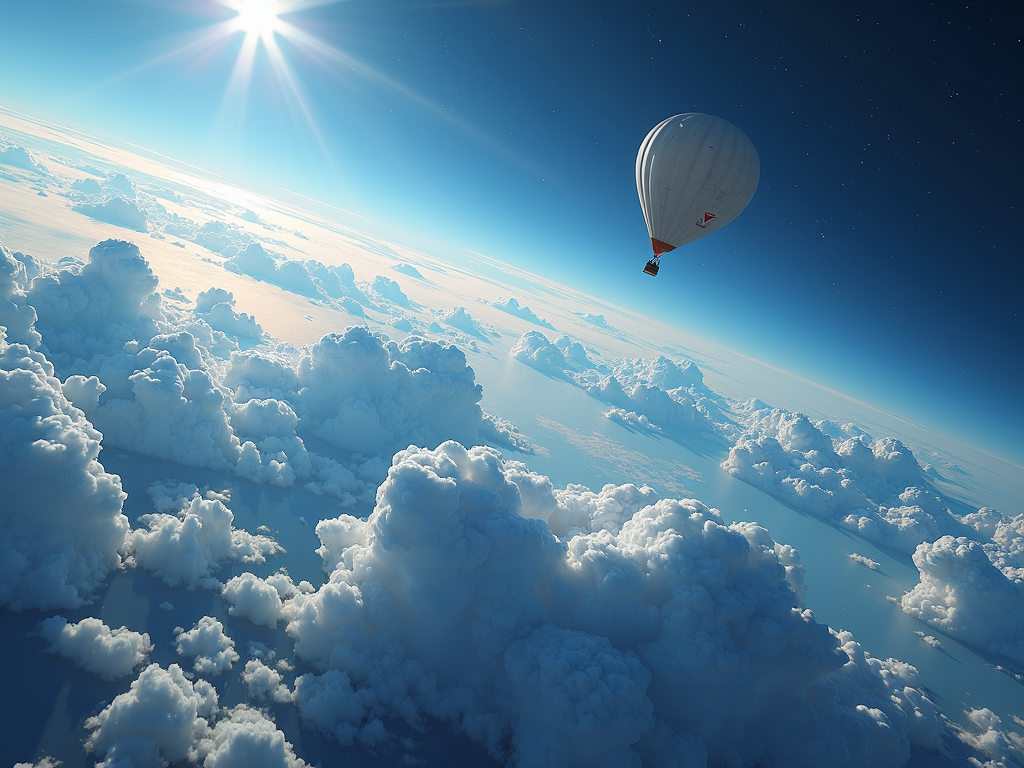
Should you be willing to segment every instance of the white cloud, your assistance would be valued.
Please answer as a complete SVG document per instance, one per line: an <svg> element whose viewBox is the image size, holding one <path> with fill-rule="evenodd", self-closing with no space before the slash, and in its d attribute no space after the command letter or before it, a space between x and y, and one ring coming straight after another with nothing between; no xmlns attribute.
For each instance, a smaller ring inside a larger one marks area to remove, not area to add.
<svg viewBox="0 0 1024 768"><path fill-rule="evenodd" d="M120 553L130 524L121 509L125 496L118 476L106 472L98 460L101 436L80 411L67 400L47 358L21 344L8 344L0 327L0 496L4 501L0 508L0 604L15 610L63 608L76 608L88 601L110 571L121 566Z"/></svg>
<svg viewBox="0 0 1024 768"><path fill-rule="evenodd" d="M411 304L408 297L402 290L397 282L385 276L379 275L372 280L371 289L379 296L385 300L403 307L407 307Z"/></svg>
<svg viewBox="0 0 1024 768"><path fill-rule="evenodd" d="M63 764L62 761L54 759L50 756L45 756L35 763L15 763L13 768L55 768Z"/></svg>
<svg viewBox="0 0 1024 768"><path fill-rule="evenodd" d="M34 160L32 156L24 147L13 145L9 145L0 149L0 165L4 165L30 171L37 173L46 173L45 169Z"/></svg>
<svg viewBox="0 0 1024 768"><path fill-rule="evenodd" d="M312 433L339 448L366 456L387 455L412 443L435 445L447 438L474 441L480 428L482 415L478 403L483 393L461 349L412 336L397 344L360 326L349 327L343 334L325 334L300 362L298 404L306 410L302 421Z"/></svg>
<svg viewBox="0 0 1024 768"><path fill-rule="evenodd" d="M194 743L209 732L208 719L217 707L217 695L212 686L203 679L193 683L186 679L180 667L174 663L166 669L151 663L132 684L129 691L120 694L97 715L86 720L85 725L90 734L85 744L87 750L96 752L105 759L99 764L105 768L163 768L169 763L181 762L191 757Z"/></svg>
<svg viewBox="0 0 1024 768"><path fill-rule="evenodd" d="M240 704L220 715L215 725L199 738L195 746L195 761L205 768L240 768L244 766L257 766L261 768L304 768L307 764L295 755L293 747L271 719L265 714L244 704Z"/></svg>
<svg viewBox="0 0 1024 768"><path fill-rule="evenodd" d="M1010 579L1017 582L1024 582L1024 513L1011 517L989 507L983 507L976 512L963 516L962 522L975 529L984 540L983 546L991 561Z"/></svg>
<svg viewBox="0 0 1024 768"><path fill-rule="evenodd" d="M272 668L258 659L250 659L246 664L240 679L245 683L249 698L258 702L274 701L279 703L290 702L292 698L292 694L288 687L282 684L282 676L280 672Z"/></svg>
<svg viewBox="0 0 1024 768"><path fill-rule="evenodd" d="M36 277L26 298L38 314L36 328L41 333L48 355L62 375L79 374L99 374L99 369L118 358L126 344L149 341L159 331L153 318L160 313L160 298L155 292L158 280L136 245L118 240L106 240L90 249L88 262L79 270L67 268L53 275ZM111 385L102 375L105 384Z"/></svg>
<svg viewBox="0 0 1024 768"><path fill-rule="evenodd" d="M679 365L664 357L648 360L643 358L614 360L607 364L595 364L589 357L585 348L565 335L551 342L539 331L526 331L510 352L511 356L549 375L564 378L615 407L606 415L621 422L639 427L643 418L648 425L657 425L658 431L696 433L717 442L736 431L723 411L724 400L713 393L703 384L703 376L696 365L686 360Z"/></svg>
<svg viewBox="0 0 1024 768"><path fill-rule="evenodd" d="M26 302L25 290L30 281L25 263L5 247L0 244L0 325L6 329L8 343L22 343L33 349L37 349L42 339L34 327L36 316L34 308Z"/></svg>
<svg viewBox="0 0 1024 768"><path fill-rule="evenodd" d="M971 758L971 765L980 768L1012 768L1024 764L1024 735L1003 724L1001 718L987 708L973 708L965 711L972 725L967 728L951 723L952 728L961 741L975 750L987 761L983 764L975 758Z"/></svg>
<svg viewBox="0 0 1024 768"><path fill-rule="evenodd" d="M440 318L444 323L465 333L474 336L482 337L484 332L481 326L464 307L460 306L440 312Z"/></svg>
<svg viewBox="0 0 1024 768"><path fill-rule="evenodd" d="M218 675L230 669L239 656L234 647L234 641L224 633L223 623L212 617L204 616L188 631L178 628L174 636L178 654L194 658L193 668L197 673L205 675Z"/></svg>
<svg viewBox="0 0 1024 768"><path fill-rule="evenodd" d="M423 276L415 266L403 262L397 264L391 265L391 269L405 275L417 278L423 280Z"/></svg>
<svg viewBox="0 0 1024 768"><path fill-rule="evenodd" d="M912 666L868 657L847 633L832 633L801 608L802 570L795 552L772 541L766 530L750 522L726 527L719 513L694 500L658 500L650 489L613 485L596 494L577 486L555 493L547 480L487 448L446 443L434 451L412 448L397 454L368 521L346 515L317 525L330 580L314 593L295 595L283 604L296 654L318 671L297 678L293 697L305 724L347 742L385 737L372 723L391 718L417 724L426 714L455 724L499 759L530 763L534 755L551 754L593 765L733 763L802 765L903 763L912 744L937 750L939 721ZM564 516L562 540L551 533L545 521Z"/></svg>
<svg viewBox="0 0 1024 768"><path fill-rule="evenodd" d="M652 433L656 435L665 435L662 429L648 419L646 415L638 414L633 411L626 411L620 408L612 408L604 413L605 417L617 422L629 428Z"/></svg>
<svg viewBox="0 0 1024 768"><path fill-rule="evenodd" d="M151 571L169 585L190 588L220 588L220 584L213 575L222 562L263 563L267 557L281 551L281 547L269 537L252 534L233 527L233 515L222 498L210 492L205 499L195 491L190 498L186 495L178 498L179 510L172 514L161 512L140 516L139 522L148 527L131 530L127 540L127 547L138 566ZM158 484L155 495L158 500L167 491Z"/></svg>
<svg viewBox="0 0 1024 768"><path fill-rule="evenodd" d="M551 343L543 333L531 330L524 333L510 351L511 357L549 375L564 377L567 371L572 367L561 351L555 344Z"/></svg>
<svg viewBox="0 0 1024 768"><path fill-rule="evenodd" d="M956 538L947 535L932 543L921 543L912 557L922 579L915 588L902 597L901 606L904 612L965 643L1012 660L1019 665L1024 665L1024 582L1011 581L991 563L981 544L963 537Z"/></svg>
<svg viewBox="0 0 1024 768"><path fill-rule="evenodd" d="M229 605L229 615L247 618L255 624L272 628L276 626L278 620L282 617L283 601L293 596L298 591L287 574L280 572L264 580L249 572L246 572L229 580L222 589L222 596Z"/></svg>
<svg viewBox="0 0 1024 768"><path fill-rule="evenodd" d="M548 321L537 316L529 307L521 306L516 298L510 297L504 301L500 299L492 304L496 308L532 323L553 330L554 328Z"/></svg>
<svg viewBox="0 0 1024 768"><path fill-rule="evenodd" d="M519 765L600 766L640 766L639 756L631 748L653 725L654 706L646 694L652 675L634 653L618 651L606 638L544 624L527 638L511 642L504 656L505 667L521 713L513 736Z"/></svg>
<svg viewBox="0 0 1024 768"><path fill-rule="evenodd" d="M866 556L856 553L848 553L848 557L853 561L858 563L872 570L878 571L881 570L881 565L876 561Z"/></svg>
<svg viewBox="0 0 1024 768"><path fill-rule="evenodd" d="M872 441L864 434L849 437L838 425L812 424L806 416L781 409L750 409L746 430L733 446L722 467L735 476L798 509L834 521L862 537L910 553L919 544L961 529L943 501L933 492L926 489L920 467L911 450L891 436ZM825 429L838 435L833 438Z"/></svg>
<svg viewBox="0 0 1024 768"><path fill-rule="evenodd" d="M135 667L145 663L153 648L148 634L131 631L126 626L112 629L96 618L88 617L74 625L61 616L54 616L40 623L40 635L50 643L49 651L70 659L83 668L98 675L108 681L131 674Z"/></svg>
<svg viewBox="0 0 1024 768"><path fill-rule="evenodd" d="M79 203L73 206L72 210L101 222L145 233L149 230L147 215L135 202L121 197L114 197L108 200L98 203Z"/></svg>
<svg viewBox="0 0 1024 768"><path fill-rule="evenodd" d="M212 288L206 291L201 292L197 298L195 312L212 328L232 336L240 336L259 340L262 336L263 330L252 315L244 313L237 313L234 308L234 297L231 292L218 288Z"/></svg>

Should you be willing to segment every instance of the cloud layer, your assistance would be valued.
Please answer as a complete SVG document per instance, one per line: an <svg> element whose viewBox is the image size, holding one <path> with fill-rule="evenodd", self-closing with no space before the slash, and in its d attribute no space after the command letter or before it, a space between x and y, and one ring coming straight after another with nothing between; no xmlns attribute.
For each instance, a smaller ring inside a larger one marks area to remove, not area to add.
<svg viewBox="0 0 1024 768"><path fill-rule="evenodd" d="M125 496L118 476L106 472L98 460L101 435L68 399L47 358L23 345L6 343L4 329L0 327L0 499L0 604L15 610L63 608L76 608L87 602L111 570L118 568L129 523L121 509Z"/></svg>
<svg viewBox="0 0 1024 768"><path fill-rule="evenodd" d="M938 748L939 721L911 666L871 659L850 637L817 624L793 588L801 570L793 556L752 523L725 526L717 512L695 501L654 500L652 491L626 487L613 505L614 487L593 496L575 534L558 539L543 520L523 517L525 497L535 517L553 516L564 507L540 478L504 464L494 451L446 443L436 450L410 449L397 454L368 521L345 516L317 525L331 579L315 593L294 595L283 607L297 655L319 671L296 680L294 699L305 722L344 741L372 738L363 731L384 716L418 723L424 714L453 722L498 758L530 766L549 754L560 764L598 765L783 762L788 765L897 765L907 758L911 743Z"/></svg>

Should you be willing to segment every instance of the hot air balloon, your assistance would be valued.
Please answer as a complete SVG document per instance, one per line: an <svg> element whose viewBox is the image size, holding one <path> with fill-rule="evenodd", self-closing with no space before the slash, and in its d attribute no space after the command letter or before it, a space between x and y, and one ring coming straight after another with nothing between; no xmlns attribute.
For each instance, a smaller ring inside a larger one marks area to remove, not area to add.
<svg viewBox="0 0 1024 768"><path fill-rule="evenodd" d="M758 185L760 169L758 154L751 141L742 131L723 119L700 113L684 113L666 119L652 129L641 144L636 161L636 180L640 202L647 224L654 255L644 268L644 272L653 276L658 274L662 255L719 229L740 214L750 201Z"/></svg>

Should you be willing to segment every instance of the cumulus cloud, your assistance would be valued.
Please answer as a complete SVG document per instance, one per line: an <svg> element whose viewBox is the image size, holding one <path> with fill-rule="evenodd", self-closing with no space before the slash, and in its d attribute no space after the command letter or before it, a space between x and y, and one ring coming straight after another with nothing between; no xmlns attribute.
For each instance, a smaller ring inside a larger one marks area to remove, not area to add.
<svg viewBox="0 0 1024 768"><path fill-rule="evenodd" d="M262 244L255 242L247 242L238 247L231 245L212 249L231 255L224 265L228 269L278 286L290 292L312 298L343 299L357 307L366 298L355 285L353 272L349 264L329 265L313 260L302 261L289 259L268 253Z"/></svg>
<svg viewBox="0 0 1024 768"><path fill-rule="evenodd" d="M275 627L283 612L283 602L296 594L298 590L288 575L281 571L263 580L249 571L229 580L222 589L222 596L229 605L229 611L231 615L247 618L255 624L271 628Z"/></svg>
<svg viewBox="0 0 1024 768"><path fill-rule="evenodd" d="M230 669L239 656L234 647L234 641L224 633L224 627L221 622L211 616L203 616L188 632L178 627L175 632L175 641L178 655L193 657L193 668L197 673L205 675L218 675Z"/></svg>
<svg viewBox="0 0 1024 768"><path fill-rule="evenodd" d="M441 320L446 324L463 332L472 336L483 337L483 331L480 325L464 307L460 306L444 311L440 314Z"/></svg>
<svg viewBox="0 0 1024 768"><path fill-rule="evenodd" d="M907 760L911 744L938 749L938 718L910 665L873 659L846 633L832 633L802 608L799 559L752 522L726 526L718 513L695 500L658 500L650 489L613 485L596 494L578 486L555 492L550 481L484 447L468 449L449 441L433 451L413 448L397 453L368 521L345 515L316 526L330 578L317 592L296 594L283 605L297 656L317 670L297 678L293 697L304 722L345 742L384 739L382 720L399 719L417 725L426 714L455 724L500 760L529 765L546 754L559 764L624 765L731 763L898 765ZM679 696L698 689L702 696Z"/></svg>
<svg viewBox="0 0 1024 768"><path fill-rule="evenodd" d="M402 262L397 264L391 265L391 269L405 275L419 279L424 279L423 276L416 267L410 264Z"/></svg>
<svg viewBox="0 0 1024 768"><path fill-rule="evenodd" d="M558 347L549 341L545 335L537 331L526 331L520 338L510 351L511 357L527 364L546 374L563 377L572 366Z"/></svg>
<svg viewBox="0 0 1024 768"><path fill-rule="evenodd" d="M42 757L37 763L15 763L13 768L56 768L64 763L61 761L53 758L49 755Z"/></svg>
<svg viewBox="0 0 1024 768"><path fill-rule="evenodd" d="M876 561L866 556L856 553L848 553L848 557L853 561L858 563L872 570L878 571L881 570L881 565Z"/></svg>
<svg viewBox="0 0 1024 768"><path fill-rule="evenodd" d="M50 362L40 353L20 344L7 344L4 329L0 327L0 496L5 501L0 507L0 604L15 610L63 608L76 608L87 602L112 569L118 568L129 523L121 509L125 496L118 476L106 472L99 460L101 435L78 409L69 402Z"/></svg>
<svg viewBox="0 0 1024 768"><path fill-rule="evenodd" d="M283 733L267 715L244 704L239 704L219 717L214 727L198 739L194 748L196 761L206 768L237 768L241 766L251 766L255 768L304 768L307 764L295 755L293 746L287 741Z"/></svg>
<svg viewBox="0 0 1024 768"><path fill-rule="evenodd" d="M612 360L610 365L591 361L585 348L565 335L551 342L539 331L526 331L510 352L511 356L549 375L567 379L590 394L615 406L609 417L639 427L643 417L648 423L656 425L661 432L697 434L717 441L733 433L734 427L723 411L723 400L704 385L702 372L691 361L685 361L678 364L664 357L651 360L641 358ZM634 415L635 423L630 421L630 413Z"/></svg>
<svg viewBox="0 0 1024 768"><path fill-rule="evenodd" d="M148 634L135 632L123 626L113 630L99 619L88 617L74 625L61 616L55 616L40 623L40 635L50 643L49 651L71 659L79 666L98 675L106 681L130 675L135 667L145 663L153 647Z"/></svg>
<svg viewBox="0 0 1024 768"><path fill-rule="evenodd" d="M961 518L961 522L974 529L982 540L985 551L992 563L1002 571L1007 578L1017 582L1024 582L1024 513L1013 516L1006 515L990 507L983 507L976 512L968 514Z"/></svg>
<svg viewBox="0 0 1024 768"><path fill-rule="evenodd" d="M722 465L728 472L797 509L834 521L866 539L911 552L922 542L933 541L944 534L962 530L940 497L926 488L921 469L911 450L891 436L872 441L864 435L833 437L802 414L764 407L751 412L746 429Z"/></svg>
<svg viewBox="0 0 1024 768"><path fill-rule="evenodd" d="M539 317L528 307L520 305L517 299L510 297L504 301L500 299L492 305L501 310L539 326L553 330L555 328L548 321Z"/></svg>
<svg viewBox="0 0 1024 768"><path fill-rule="evenodd" d="M46 173L45 169L35 161L31 154L24 147L13 145L9 145L0 149L0 165L4 165L30 171L37 173Z"/></svg>
<svg viewBox="0 0 1024 768"><path fill-rule="evenodd" d="M200 293L197 299L195 312L212 328L232 336L260 339L263 333L262 327L258 324L253 316L245 313L237 313L234 308L234 297L232 293L223 289L213 288Z"/></svg>
<svg viewBox="0 0 1024 768"><path fill-rule="evenodd" d="M99 765L109 768L130 765L134 768L162 768L168 764L185 761L193 755L194 744L209 732L208 719L217 707L217 693L205 679L191 683L178 665L174 664L165 669L157 664L152 664L143 670L127 692L120 694L97 715L87 719L85 725L90 734L85 743L86 750L98 753L104 759Z"/></svg>
<svg viewBox="0 0 1024 768"><path fill-rule="evenodd" d="M379 296L385 300L403 307L407 307L411 304L408 297L402 290L397 282L385 276L379 275L372 280L371 289Z"/></svg>
<svg viewBox="0 0 1024 768"><path fill-rule="evenodd" d="M246 664L241 678L246 687L249 698L258 702L274 701L280 703L291 702L292 694L289 688L282 683L283 678L280 672L272 668L259 659L250 659Z"/></svg>
<svg viewBox="0 0 1024 768"><path fill-rule="evenodd" d="M36 315L34 308L27 303L25 293L30 281L24 254L14 254L0 244L0 326L6 328L7 341L11 343L22 343L33 349L38 348L41 338L34 326Z"/></svg>
<svg viewBox="0 0 1024 768"><path fill-rule="evenodd" d="M604 413L605 417L617 422L629 428L652 433L658 435L664 435L663 430L648 419L646 415L636 413L632 411L626 411L620 408L612 408Z"/></svg>
<svg viewBox="0 0 1024 768"><path fill-rule="evenodd" d="M435 445L447 438L473 441L480 429L482 388L475 382L475 374L460 349L412 336L397 344L360 326L351 326L343 333L325 334L300 362L298 403L304 408L303 425L318 437L339 448L366 456L391 453L412 443Z"/></svg>
<svg viewBox="0 0 1024 768"><path fill-rule="evenodd" d="M133 201L120 197L114 197L108 200L98 203L79 203L73 206L72 210L101 222L144 233L150 229L146 213Z"/></svg>
<svg viewBox="0 0 1024 768"><path fill-rule="evenodd" d="M233 527L233 514L224 502L225 497L209 492L205 498L189 486L193 492L191 496L179 496L171 503L181 507L174 513L161 512L140 516L139 522L147 527L131 530L125 545L138 566L151 571L169 585L190 588L220 588L220 584L213 575L222 562L260 563L283 549L271 537L252 534ZM166 498L166 488L158 484L153 490L156 499Z"/></svg>
<svg viewBox="0 0 1024 768"><path fill-rule="evenodd" d="M1024 736L1011 728L1003 725L1001 718L987 708L973 708L965 711L971 726L965 727L950 723L960 740L975 750L987 761L983 764L976 758L970 758L970 764L979 768L1014 768L1024 764Z"/></svg>
<svg viewBox="0 0 1024 768"><path fill-rule="evenodd" d="M1011 581L991 563L981 544L966 538L946 535L931 543L921 543L912 558L920 573L920 581L916 587L902 597L901 606L906 613L967 644L1010 659L1018 665L1024 666L1024 582Z"/></svg>

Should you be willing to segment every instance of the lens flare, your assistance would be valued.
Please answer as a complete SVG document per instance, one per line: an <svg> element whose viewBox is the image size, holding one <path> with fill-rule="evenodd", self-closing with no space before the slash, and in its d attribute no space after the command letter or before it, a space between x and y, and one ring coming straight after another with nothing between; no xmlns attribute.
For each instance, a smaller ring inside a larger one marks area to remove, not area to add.
<svg viewBox="0 0 1024 768"><path fill-rule="evenodd" d="M268 38L278 31L279 23L279 10L277 0L240 0L234 6L238 14L235 23L238 29L246 34L264 38Z"/></svg>

